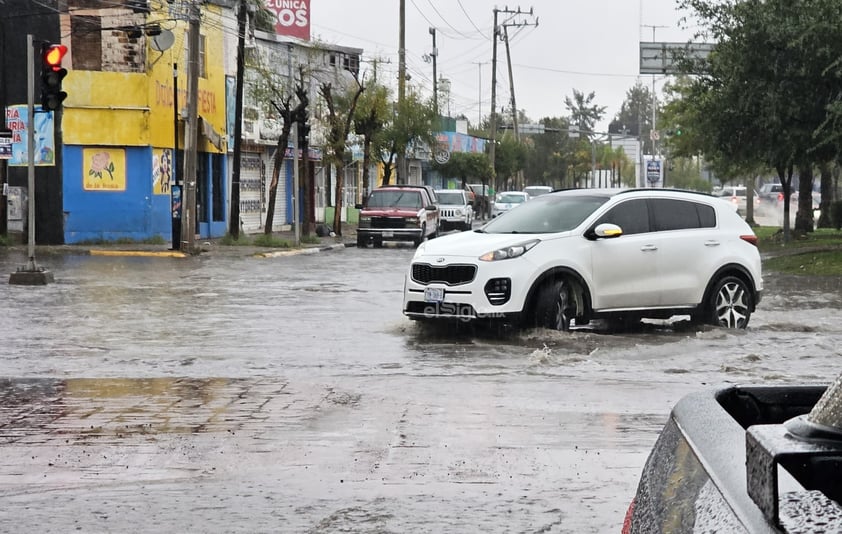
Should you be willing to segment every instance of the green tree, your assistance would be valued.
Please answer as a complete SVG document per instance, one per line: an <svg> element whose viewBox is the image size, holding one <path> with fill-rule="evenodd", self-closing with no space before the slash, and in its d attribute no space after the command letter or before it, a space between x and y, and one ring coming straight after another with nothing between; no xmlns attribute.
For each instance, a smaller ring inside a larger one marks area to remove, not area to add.
<svg viewBox="0 0 842 534"><path fill-rule="evenodd" d="M384 147L384 137L383 133L389 122L391 117L390 91L387 87L373 83L367 89L360 97L354 116L354 132L362 138L363 154L363 174L362 178L363 198L365 199L370 189L370 181L369 172L372 156L372 150L381 151Z"/></svg>
<svg viewBox="0 0 842 534"><path fill-rule="evenodd" d="M839 135L834 126L833 108L842 87L842 71L839 67L842 44L828 37L842 30L839 2L834 0L794 0L786 2L770 2L755 0L722 3L716 0L680 0L679 7L689 9L702 24L701 38L717 43L705 64L705 71L691 82L685 95L688 108L697 121L691 128L698 131L697 140L706 156L723 168L750 168L765 167L775 169L784 190L784 237L789 239L789 202L793 173L800 169L802 175L796 231L812 230L812 213L809 191L813 165L831 160L838 152L834 140Z"/></svg>
<svg viewBox="0 0 842 534"><path fill-rule="evenodd" d="M431 99L425 100L419 95L419 91L408 91L402 103L394 103L392 107L394 111L390 121L385 124L372 149L380 158L384 170L383 185L389 184L394 170L394 163L398 154L406 154L409 148L420 145L435 146L435 133L439 130L438 117Z"/></svg>
<svg viewBox="0 0 842 534"><path fill-rule="evenodd" d="M493 172L488 154L474 153L452 152L447 162L443 164L437 163L434 159L433 168L446 177L456 177L460 179L461 188L465 189L469 180L481 183L484 191ZM473 205L478 218L490 216L490 198L476 198Z"/></svg>
<svg viewBox="0 0 842 534"><path fill-rule="evenodd" d="M455 177L460 179L462 188L465 188L469 180L475 180L487 185L487 180L492 171L489 159L486 154L476 153L452 152L447 162L442 164L434 161L432 167L446 177Z"/></svg>
<svg viewBox="0 0 842 534"><path fill-rule="evenodd" d="M328 82L320 83L319 92L325 102L327 109L326 119L328 126L326 138L326 147L328 155L328 161L337 167L337 173L335 186L336 198L333 226L333 230L336 235L342 236L341 221L341 212L343 208L344 175L341 171L347 144L347 139L350 132L355 111L358 101L366 87L355 78L358 87L334 93L332 84Z"/></svg>
<svg viewBox="0 0 842 534"><path fill-rule="evenodd" d="M644 153L655 154L650 134L652 127L652 108L653 104L651 90L639 81L628 90L619 110L609 125L609 132L613 133L639 137L643 144Z"/></svg>
<svg viewBox="0 0 842 534"><path fill-rule="evenodd" d="M493 175L495 178L495 190L500 191L511 188L516 181L514 178L515 174L524 169L527 152L526 147L517 141L512 133L506 132L497 142Z"/></svg>
<svg viewBox="0 0 842 534"><path fill-rule="evenodd" d="M558 189L564 187L567 183L568 169L571 158L571 151L575 140L568 137L568 119L560 117L546 117L538 122L544 126L544 134L531 136L531 141L528 145L524 170L526 177L526 185L548 185Z"/></svg>

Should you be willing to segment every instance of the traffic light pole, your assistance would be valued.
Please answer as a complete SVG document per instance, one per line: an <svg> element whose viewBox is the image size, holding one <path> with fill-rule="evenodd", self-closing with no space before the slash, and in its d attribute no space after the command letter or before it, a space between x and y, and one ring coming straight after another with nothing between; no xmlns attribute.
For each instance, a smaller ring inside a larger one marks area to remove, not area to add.
<svg viewBox="0 0 842 534"><path fill-rule="evenodd" d="M35 145L34 94L35 90L34 45L33 34L27 34L27 78L28 118L27 131L28 189L27 193L28 201L28 264L10 275L9 283L20 285L43 285L55 281L52 272L38 267L35 258L35 168L34 159Z"/></svg>

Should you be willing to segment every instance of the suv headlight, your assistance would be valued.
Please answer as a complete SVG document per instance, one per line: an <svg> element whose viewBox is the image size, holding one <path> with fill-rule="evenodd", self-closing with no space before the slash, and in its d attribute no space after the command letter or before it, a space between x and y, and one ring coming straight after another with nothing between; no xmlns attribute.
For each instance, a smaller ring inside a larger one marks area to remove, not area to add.
<svg viewBox="0 0 842 534"><path fill-rule="evenodd" d="M479 261L496 261L520 257L540 242L540 240L536 239L533 240L488 252L479 257Z"/></svg>

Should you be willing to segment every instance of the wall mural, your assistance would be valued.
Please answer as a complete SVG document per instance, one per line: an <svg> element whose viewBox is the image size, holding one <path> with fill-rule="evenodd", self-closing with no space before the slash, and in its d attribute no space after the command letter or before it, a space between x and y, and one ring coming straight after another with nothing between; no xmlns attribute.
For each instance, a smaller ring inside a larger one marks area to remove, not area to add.
<svg viewBox="0 0 842 534"><path fill-rule="evenodd" d="M173 177L172 172L173 166L172 149L153 149L152 154L153 158L152 165L152 190L154 195L169 195Z"/></svg>
<svg viewBox="0 0 842 534"><path fill-rule="evenodd" d="M126 191L126 158L124 149L108 148L83 148L83 189L87 191Z"/></svg>

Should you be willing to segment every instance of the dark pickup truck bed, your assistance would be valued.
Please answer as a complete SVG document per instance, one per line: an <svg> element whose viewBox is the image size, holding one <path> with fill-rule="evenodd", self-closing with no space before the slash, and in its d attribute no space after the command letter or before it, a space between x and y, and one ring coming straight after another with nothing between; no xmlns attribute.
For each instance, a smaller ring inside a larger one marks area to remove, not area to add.
<svg viewBox="0 0 842 534"><path fill-rule="evenodd" d="M749 533L842 533L842 440L798 438L791 431L820 399L828 386L734 386L708 390L686 396L676 404L645 465L636 495L630 506L623 527L623 533L677 533L708 532Z"/></svg>

